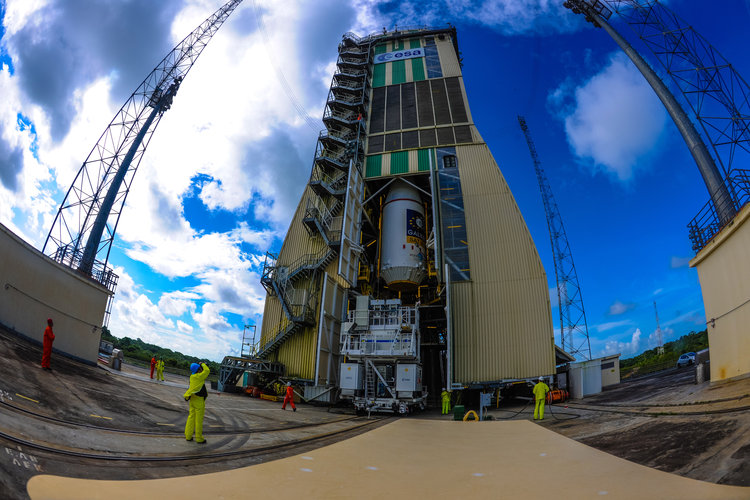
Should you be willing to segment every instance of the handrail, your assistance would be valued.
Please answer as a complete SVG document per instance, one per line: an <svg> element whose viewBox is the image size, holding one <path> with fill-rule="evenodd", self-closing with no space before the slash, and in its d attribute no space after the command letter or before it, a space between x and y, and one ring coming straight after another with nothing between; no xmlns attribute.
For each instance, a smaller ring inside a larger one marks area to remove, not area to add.
<svg viewBox="0 0 750 500"><path fill-rule="evenodd" d="M717 201L724 206L732 206L737 214L750 200L750 170L735 169L731 171L725 181L727 188L718 200L710 199L687 225L693 249L697 254L732 220L722 221L713 202Z"/></svg>

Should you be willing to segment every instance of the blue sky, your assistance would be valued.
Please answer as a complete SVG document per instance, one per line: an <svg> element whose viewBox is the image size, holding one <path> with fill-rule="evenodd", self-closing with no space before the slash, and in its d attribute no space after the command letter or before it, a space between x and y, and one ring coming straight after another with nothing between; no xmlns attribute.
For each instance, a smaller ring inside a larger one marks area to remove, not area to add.
<svg viewBox="0 0 750 500"><path fill-rule="evenodd" d="M245 1L215 36L183 84L171 110L164 117L141 164L123 214L110 261L121 278L109 327L115 335L133 337L213 360L239 353L243 325L262 322L264 292L258 280L265 252L278 250L311 168L317 131L295 105L315 120L321 118L341 34L350 31L363 35L395 26L455 24L464 62L464 77L473 118L508 181L544 263L553 300L555 281L545 216L529 153L515 116L525 115L563 218L581 284L593 355L621 352L625 358L654 346L656 301L665 342L706 326L697 272L686 265L692 253L685 225L708 200L698 170L660 103L603 30L597 30L555 2L544 0L508 0L412 2L309 0ZM0 0L0 222L41 250L56 211L77 170L120 105L168 50L224 2L207 0ZM745 35L750 19L748 0L670 0L668 5L714 45L747 79L750 74ZM279 72L289 84L291 95L279 85ZM261 14L266 36L258 28L257 15ZM559 343L557 309L552 312ZM740 158L738 168L748 168L747 158Z"/></svg>

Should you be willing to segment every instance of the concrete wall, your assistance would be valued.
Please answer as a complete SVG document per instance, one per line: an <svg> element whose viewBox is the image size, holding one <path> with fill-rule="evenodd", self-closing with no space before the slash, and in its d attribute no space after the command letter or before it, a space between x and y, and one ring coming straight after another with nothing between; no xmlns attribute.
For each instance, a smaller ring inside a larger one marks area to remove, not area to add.
<svg viewBox="0 0 750 500"><path fill-rule="evenodd" d="M41 343L48 318L53 318L56 338L53 345L54 350L83 361L96 364L101 328L109 292L106 288L47 257L0 224L0 323L24 336Z"/></svg>
<svg viewBox="0 0 750 500"><path fill-rule="evenodd" d="M711 381L717 381L748 374L750 373L750 223L746 223L750 217L750 204L744 207L729 226L725 228L690 262L690 266L697 269L703 295L711 360Z"/></svg>

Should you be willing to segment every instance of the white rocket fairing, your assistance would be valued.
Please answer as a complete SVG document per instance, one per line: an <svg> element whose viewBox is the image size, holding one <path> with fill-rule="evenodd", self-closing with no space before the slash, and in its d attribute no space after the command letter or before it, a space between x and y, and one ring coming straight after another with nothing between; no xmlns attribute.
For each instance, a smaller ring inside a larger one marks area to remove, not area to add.
<svg viewBox="0 0 750 500"><path fill-rule="evenodd" d="M399 180L394 182L387 196L383 207L381 237L381 255L380 274L390 288L398 290L405 290L416 287L426 276L425 254L425 236L426 226L425 215L418 191L407 183Z"/></svg>

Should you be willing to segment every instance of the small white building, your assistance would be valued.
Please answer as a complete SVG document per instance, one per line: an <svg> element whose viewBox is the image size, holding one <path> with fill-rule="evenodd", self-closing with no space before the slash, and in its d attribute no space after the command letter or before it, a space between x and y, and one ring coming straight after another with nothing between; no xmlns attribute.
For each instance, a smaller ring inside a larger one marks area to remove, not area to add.
<svg viewBox="0 0 750 500"><path fill-rule="evenodd" d="M619 359L621 355L620 353L601 358L601 374L602 388L608 387L614 385L619 384L621 380L620 375Z"/></svg>
<svg viewBox="0 0 750 500"><path fill-rule="evenodd" d="M600 358L578 362L570 363L568 375L568 390L572 399L580 399L586 396L600 393L603 387L611 386L620 383L620 377L619 360L620 354L616 354Z"/></svg>

